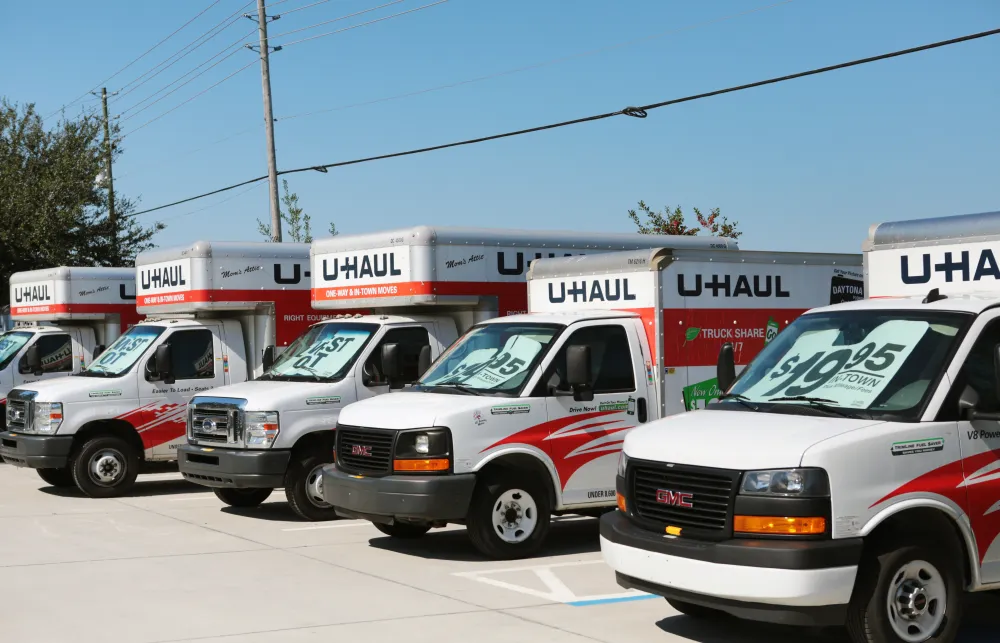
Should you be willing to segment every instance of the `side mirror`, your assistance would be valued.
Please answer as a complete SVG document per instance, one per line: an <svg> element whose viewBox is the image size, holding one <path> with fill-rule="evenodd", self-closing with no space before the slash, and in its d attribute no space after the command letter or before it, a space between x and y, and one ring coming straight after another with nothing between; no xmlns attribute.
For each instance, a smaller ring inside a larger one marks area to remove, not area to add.
<svg viewBox="0 0 1000 643"><path fill-rule="evenodd" d="M418 357L418 371L421 376L429 370L431 363L431 352L429 344L421 347Z"/></svg>
<svg viewBox="0 0 1000 643"><path fill-rule="evenodd" d="M735 370L734 351L732 343L726 342L720 349L717 364L717 384L718 388L721 393L726 393L733 384L736 378Z"/></svg>
<svg viewBox="0 0 1000 643"><path fill-rule="evenodd" d="M400 350L399 344L393 343L390 344L384 344L381 348L381 357L383 374L389 384L390 389L402 388L401 377Z"/></svg>
<svg viewBox="0 0 1000 643"><path fill-rule="evenodd" d="M41 360L38 345L34 344L27 349L24 357L20 360L18 369L21 374L32 374L36 376L42 375Z"/></svg>
<svg viewBox="0 0 1000 643"><path fill-rule="evenodd" d="M269 371L273 365L275 360L275 345L269 345L263 350L262 361L263 372Z"/></svg>
<svg viewBox="0 0 1000 643"><path fill-rule="evenodd" d="M160 380L167 384L172 384L175 382L172 372L172 353L170 343L163 343L157 346L154 356L155 362L156 379Z"/></svg>
<svg viewBox="0 0 1000 643"><path fill-rule="evenodd" d="M593 374L591 356L591 347L587 345L572 345L567 347L566 358L566 374L567 382L573 390L574 401L592 401L595 397L592 389L593 379Z"/></svg>
<svg viewBox="0 0 1000 643"><path fill-rule="evenodd" d="M994 347L994 385L996 388L996 395L998 400L1000 400L1000 379L997 378L1000 377L1000 343Z"/></svg>
<svg viewBox="0 0 1000 643"><path fill-rule="evenodd" d="M106 345L100 344L95 347L93 355L93 360L96 360L106 349Z"/></svg>
<svg viewBox="0 0 1000 643"><path fill-rule="evenodd" d="M1000 412L982 411L977 408L979 404L980 400L978 393L970 386L966 386L963 391L959 399L958 404L961 419L969 421L1000 421Z"/></svg>

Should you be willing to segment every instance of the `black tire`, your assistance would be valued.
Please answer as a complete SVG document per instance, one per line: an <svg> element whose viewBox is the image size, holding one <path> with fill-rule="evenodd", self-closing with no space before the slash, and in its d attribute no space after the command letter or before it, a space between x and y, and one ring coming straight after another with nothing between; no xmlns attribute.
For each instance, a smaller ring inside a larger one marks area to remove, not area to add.
<svg viewBox="0 0 1000 643"><path fill-rule="evenodd" d="M904 569L910 564L910 574L916 576L925 588L933 587L936 580L946 593L941 597L940 592L929 591L924 600L925 612L930 613L943 609L943 620L937 625L926 625L930 637L922 640L928 643L952 643L956 638L962 615L964 584L960 554L952 548L923 545L887 546L866 554L860 564L854 590L848 609L847 630L852 643L901 643L906 641L895 632L889 606L890 591L895 596L901 580L905 578ZM893 609L897 614L895 621L903 626L910 622L901 618L903 612Z"/></svg>
<svg viewBox="0 0 1000 643"><path fill-rule="evenodd" d="M666 601L672 608L684 615L699 619L710 618L719 618L725 615L725 613L709 607L674 599L667 598Z"/></svg>
<svg viewBox="0 0 1000 643"><path fill-rule="evenodd" d="M379 523L372 523L380 532L393 538L410 540L419 538L425 535L429 530L431 526L412 523L408 523L396 522L390 525Z"/></svg>
<svg viewBox="0 0 1000 643"><path fill-rule="evenodd" d="M130 492L134 485L141 463L141 455L127 441L115 436L106 435L90 439L74 452L71 458L69 467L75 484L84 494L92 498L107 498L123 496Z"/></svg>
<svg viewBox="0 0 1000 643"><path fill-rule="evenodd" d="M303 453L293 456L286 474L284 488L287 501L295 513L306 521L326 521L338 519L335 509L322 498L322 485L321 468L333 462L332 449L329 449L330 455L321 455L315 452Z"/></svg>
<svg viewBox="0 0 1000 643"><path fill-rule="evenodd" d="M483 479L478 482L473 495L467 518L467 531L474 546L483 554L491 559L510 560L532 556L539 551L549 530L551 519L551 506L548 490L543 483L527 475L523 474L518 476L506 475ZM494 524L494 511L501 512L506 505L511 520L509 529L502 529ZM528 520L533 520L533 527L526 534L523 528ZM517 540L506 540L500 536L501 532ZM533 505L533 509L522 506Z"/></svg>
<svg viewBox="0 0 1000 643"><path fill-rule="evenodd" d="M60 488L66 488L75 486L75 482L72 473L68 467L60 469L50 468L36 469L40 478L50 486Z"/></svg>
<svg viewBox="0 0 1000 643"><path fill-rule="evenodd" d="M251 508L256 507L263 503L271 494L274 489L260 488L213 488L214 493L221 501L230 506L240 508Z"/></svg>

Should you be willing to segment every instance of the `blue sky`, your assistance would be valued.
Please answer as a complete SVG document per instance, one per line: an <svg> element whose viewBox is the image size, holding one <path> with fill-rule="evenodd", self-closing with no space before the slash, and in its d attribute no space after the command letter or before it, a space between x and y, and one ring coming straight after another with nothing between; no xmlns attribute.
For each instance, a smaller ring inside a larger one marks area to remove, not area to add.
<svg viewBox="0 0 1000 643"><path fill-rule="evenodd" d="M344 234L418 224L631 231L626 212L640 198L655 206L719 207L743 229L742 248L857 253L870 225L879 221L1000 210L997 151L1000 147L1000 35L983 40L829 74L653 111L645 120L618 118L453 150L287 177L319 230L332 220ZM286 48L271 57L279 169L345 160L517 129L720 88L999 27L1000 3L993 0L793 0L747 15L718 20L774 4L777 0L451 0L439 6ZM209 5L211 0L142 1L96 0L86 3L59 1L10 3L6 8L7 59L0 92L16 102L33 102L46 115L98 83ZM123 140L124 154L115 167L116 188L148 208L266 173L260 75L255 65ZM144 216L168 224L157 243L170 246L199 238L258 240L255 220L268 217L267 189L261 184ZM109 91L120 88L239 9L247 0L222 0L204 15L109 83ZM120 113L254 28L243 19L143 87L111 103L111 113ZM253 60L254 54L244 50L122 125L124 133L187 99ZM441 91L294 119L287 116L375 100L530 65L659 34L636 44ZM273 22L272 35L391 2L387 0L331 0ZM274 40L278 44L426 5L434 0L405 0L378 11ZM316 0L285 0L271 10L280 13Z"/></svg>

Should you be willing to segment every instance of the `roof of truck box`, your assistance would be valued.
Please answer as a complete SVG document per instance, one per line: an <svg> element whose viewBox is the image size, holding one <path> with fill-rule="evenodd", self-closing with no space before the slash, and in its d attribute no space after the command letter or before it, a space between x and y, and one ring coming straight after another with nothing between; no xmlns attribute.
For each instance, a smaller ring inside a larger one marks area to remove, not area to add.
<svg viewBox="0 0 1000 643"><path fill-rule="evenodd" d="M78 267L56 266L53 267L13 273L10 278L10 283L14 284L35 282L43 280L85 280L90 281L113 280L135 280L135 270L131 267L126 268L120 267Z"/></svg>
<svg viewBox="0 0 1000 643"><path fill-rule="evenodd" d="M199 240L187 245L153 249L139 254L135 263L141 265L164 262L184 258L244 258L304 259L309 253L309 244L299 243L243 242L213 241Z"/></svg>

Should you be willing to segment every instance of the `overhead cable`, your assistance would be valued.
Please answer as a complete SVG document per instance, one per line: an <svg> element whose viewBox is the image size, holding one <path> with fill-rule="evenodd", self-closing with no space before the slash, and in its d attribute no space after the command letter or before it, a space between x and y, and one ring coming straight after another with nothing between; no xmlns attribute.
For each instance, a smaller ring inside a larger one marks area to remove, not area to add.
<svg viewBox="0 0 1000 643"><path fill-rule="evenodd" d="M426 9L448 2L448 0L438 0L438 1L412 9L372 20L367 22L320 34L285 43L279 43L283 48L309 41L341 33L405 15Z"/></svg>

